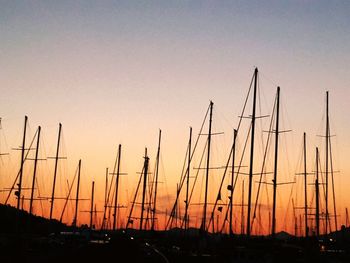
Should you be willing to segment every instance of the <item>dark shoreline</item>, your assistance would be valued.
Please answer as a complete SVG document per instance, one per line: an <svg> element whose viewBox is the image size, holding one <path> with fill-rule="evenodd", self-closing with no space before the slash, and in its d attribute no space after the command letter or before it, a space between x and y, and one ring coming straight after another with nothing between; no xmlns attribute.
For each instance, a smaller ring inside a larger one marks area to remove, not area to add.
<svg viewBox="0 0 350 263"><path fill-rule="evenodd" d="M239 235L232 236L221 234L202 233L197 229L191 229L187 232L181 229L173 229L166 231L142 231L131 229L114 231L99 231L91 230L86 226L76 229L61 223L56 220L48 220L44 218L30 215L26 211L21 211L9 206L0 205L0 220L1 224L0 237L0 252L1 262L19 262L24 263L59 262L63 263L74 262L97 262L101 261L122 262L251 262L330 262L350 262L350 229L341 228L342 230L319 239L314 237L306 238L295 237L283 232L277 234L275 238L264 236L254 236L249 238Z"/></svg>

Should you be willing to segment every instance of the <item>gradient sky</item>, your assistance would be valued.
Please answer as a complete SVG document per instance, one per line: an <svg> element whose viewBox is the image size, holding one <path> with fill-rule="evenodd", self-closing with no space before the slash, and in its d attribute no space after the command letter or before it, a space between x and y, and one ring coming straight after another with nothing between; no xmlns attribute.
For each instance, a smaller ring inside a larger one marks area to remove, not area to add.
<svg viewBox="0 0 350 263"><path fill-rule="evenodd" d="M346 199L346 188L350 187L350 180L346 178L350 171L347 158L350 154L350 116L347 112L350 95L350 77L348 73L350 62L350 1L299 1L0 1L0 115L3 119L2 126L7 142L7 150L20 144L24 114L28 115L32 136L38 125L42 125L46 155L54 155L58 124L63 123L65 153L68 157L67 169L74 172L79 158L83 158L83 167L87 178L97 180L102 194L105 168L112 166L118 144L122 143L125 150L124 168L132 176L142 168L142 156L145 146L149 147L151 157L155 158L158 130L163 129L163 159L165 172L169 185L177 182L185 152L189 125L197 132L210 99L214 101L216 112L220 119L217 129L224 129L227 134L223 142L230 142L231 132L236 125L255 65L259 68L263 106L270 112L277 84L281 86L282 106L285 113L285 128L294 130L289 137L288 152L292 159L291 167L295 172L302 134L305 130L311 139L310 148L321 142L316 135L324 132L322 118L324 114L325 91L330 90L331 129L334 135L335 166L340 171L338 185L342 207L350 205L350 200Z"/></svg>

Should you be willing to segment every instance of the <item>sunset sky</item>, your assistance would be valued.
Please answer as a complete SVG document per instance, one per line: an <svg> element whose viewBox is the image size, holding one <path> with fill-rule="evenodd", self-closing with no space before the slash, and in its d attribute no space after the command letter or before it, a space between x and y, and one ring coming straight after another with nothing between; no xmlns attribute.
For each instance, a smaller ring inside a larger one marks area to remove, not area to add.
<svg viewBox="0 0 350 263"><path fill-rule="evenodd" d="M68 158L60 163L61 191L65 192L67 179L72 180L79 159L82 159L83 186L81 194L89 198L92 179L96 181L98 209L102 209L106 166L112 169L116 156L118 144L122 144L122 172L129 173L122 178L122 203L128 204L143 164L144 147L148 147L152 171L156 155L159 128L162 132L160 190L163 203L173 199L185 156L190 125L196 137L210 101L214 102L213 130L226 133L213 141L213 166L224 165L232 139L232 129L236 128L255 67L259 67L260 83L261 115L271 114L276 88L281 86L282 129L292 129L290 133L282 135L281 152L281 181L293 180L294 174L302 169L300 163L303 131L308 134L308 156L310 170L314 170L314 147L319 146L323 159L324 139L316 136L325 134L325 92L329 90L331 127L334 169L341 172L335 174L339 219L343 224L345 209L350 203L347 193L350 186L348 157L350 153L350 117L348 113L350 96L350 2L314 0L280 1L88 1L0 1L0 116L2 120L0 152L9 152L11 156L3 156L0 168L0 189L10 187L19 169L20 154L12 149L21 146L24 116L29 118L28 142L32 138L38 125L42 126L42 157L54 156L57 142L58 122L63 124L62 154ZM53 170L53 160L40 163L38 180L44 192L50 193ZM31 164L27 167L25 183L28 187L32 177ZM290 190L280 190L281 200L288 199ZM268 128L269 118L262 122L261 131ZM243 146L246 134L240 134L239 143ZM5 193L0 193L0 202L5 200ZM161 203L162 209L172 205ZM258 162L255 171L261 171ZM218 172L216 182L221 176Z"/></svg>

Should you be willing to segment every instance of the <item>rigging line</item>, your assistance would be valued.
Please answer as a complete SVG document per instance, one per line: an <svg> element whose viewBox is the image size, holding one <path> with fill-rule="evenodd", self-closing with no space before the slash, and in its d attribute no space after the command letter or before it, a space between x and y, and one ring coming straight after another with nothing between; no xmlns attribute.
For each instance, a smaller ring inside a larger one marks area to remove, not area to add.
<svg viewBox="0 0 350 263"><path fill-rule="evenodd" d="M195 178L191 191L189 198L189 204L192 198L192 196L194 192L195 185L197 181L200 169L198 169L196 174ZM203 150L203 151L200 161L199 166L201 166L202 162L203 161L207 146L207 142L209 141L207 141Z"/></svg>
<svg viewBox="0 0 350 263"><path fill-rule="evenodd" d="M219 188L218 194L214 204L210 219L209 218L208 228L206 229L209 229L211 223L213 222L215 210L221 194L222 186L224 182L226 175L227 170L229 165L230 160L232 156L232 152L234 147L234 144L233 144L227 161L224 172ZM234 167L231 168L234 169Z"/></svg>
<svg viewBox="0 0 350 263"><path fill-rule="evenodd" d="M66 182L67 186L66 184L67 189L64 189L69 192L69 191L71 187L67 178ZM68 199L67 201L67 199L66 197L67 202L68 202L69 198ZM63 213L62 216L63 218ZM63 198L63 200L64 200L64 199ZM61 221L61 218L60 219Z"/></svg>
<svg viewBox="0 0 350 263"><path fill-rule="evenodd" d="M300 147L298 147L299 151L297 159L297 162L295 174L301 175L304 173L298 173L297 171L303 170L301 168L303 165L304 151L303 149L304 147L303 139L302 138ZM295 180L297 183L295 189L296 187L295 194L295 200L297 205L299 204L298 193L302 192L303 186L302 182L300 182L298 178L298 180L295 179Z"/></svg>
<svg viewBox="0 0 350 263"><path fill-rule="evenodd" d="M258 82L257 86L258 102L259 100L258 106L259 104L259 115L262 116L261 95L261 91L260 87L261 83L261 78L258 78L257 81ZM262 148L262 149L266 148L264 146L264 142L263 133L261 133L260 136ZM260 125L261 127L263 126L262 121L263 123L262 118L259 118Z"/></svg>
<svg viewBox="0 0 350 263"><path fill-rule="evenodd" d="M280 98L281 104L280 102L281 109L280 114L281 112L281 118L282 126L285 127L288 125L290 127L292 127L292 124L290 120L288 112L286 109L284 101L285 101L283 96L281 96ZM288 167L291 167L288 153L286 150L287 162ZM294 145L294 139L293 132L291 135L292 145ZM287 141L285 140L283 140L285 144L285 149L288 149L287 145ZM300 149L302 149L301 147Z"/></svg>
<svg viewBox="0 0 350 263"><path fill-rule="evenodd" d="M291 200L293 195L294 189L295 188L297 188L297 186L294 186L294 183L292 183L291 189L288 202L287 205L287 207L285 213L285 220L283 221L287 222L288 211L289 209ZM294 180L292 181L296 182L296 176L294 176Z"/></svg>
<svg viewBox="0 0 350 263"><path fill-rule="evenodd" d="M197 169L197 170L193 184L191 190L191 192L188 199L188 206L189 206L192 199L192 198L196 184L198 179L198 174L199 176L200 169ZM202 153L200 161L199 166L200 167L204 159L204 156L206 152L208 141L209 140L207 140L203 150L203 153ZM182 227L184 222L185 221L182 221L181 226ZM199 198L200 200L201 198L201 194ZM203 181L202 179L202 183L203 185ZM200 193L202 192L201 190Z"/></svg>
<svg viewBox="0 0 350 263"><path fill-rule="evenodd" d="M13 185L12 185L8 195L5 202L5 205L7 205L7 203L10 197L16 183L19 176L21 172L21 170L19 170L17 174L15 181L14 179ZM36 130L36 133L34 135L29 147L25 156L23 160L23 164L27 159L27 155L28 157L31 148L38 133L38 130Z"/></svg>
<svg viewBox="0 0 350 263"><path fill-rule="evenodd" d="M220 234L222 234L222 232L223 232L226 225L226 223L228 220L228 209L225 215L225 218L224 219L221 227L219 231Z"/></svg>
<svg viewBox="0 0 350 263"><path fill-rule="evenodd" d="M44 212L42 200L40 197L39 199L42 213L42 217L44 217ZM35 182L36 180L37 189L39 196L41 196L40 191L38 180L37 176L35 179L36 179Z"/></svg>
<svg viewBox="0 0 350 263"><path fill-rule="evenodd" d="M161 139L161 130L159 130L158 146L156 160L154 170L154 174L151 183L150 198L150 202L149 209L151 213L151 229L154 230L156 210L157 187L159 174L159 165L160 157L161 151L160 153L161 145L160 147ZM153 197L153 187L155 188L154 193L154 198ZM152 206L152 199L155 199L153 201L153 209ZM148 213L147 216L148 218Z"/></svg>
<svg viewBox="0 0 350 263"><path fill-rule="evenodd" d="M201 135L205 124L205 122L206 120L210 110L210 105L209 105L206 113L204 118L198 135L194 146L192 152L190 159L191 162L194 155L196 149L199 142L200 136L201 138L200 133ZM183 176L182 181L182 183L180 179L180 190L185 181L186 173L181 176ZM186 164L186 159L185 157L184 164L184 168ZM188 168L187 171L188 173Z"/></svg>
<svg viewBox="0 0 350 263"><path fill-rule="evenodd" d="M242 111L239 118L239 122L237 126L237 137L243 119L244 114L247 104L251 90L255 74L253 74L251 80L244 104ZM243 153L241 158L239 167L237 172L237 176L236 176L234 185L236 185L237 179L241 166L244 154L245 149L247 144L247 139L246 141ZM222 181L220 186L219 191L221 191L221 188L226 175L227 167L227 165L226 165ZM215 213L215 208L217 204L217 199L216 201L213 210L212 216L211 217L209 221L208 230L213 217L212 219L214 211ZM234 145L232 145L232 146L229 157L227 162L228 164L232 155L232 149ZM250 133L251 127L250 125L250 128L248 132L248 138ZM234 191L234 186L232 186L232 191ZM226 208L229 209L229 206ZM231 168L234 169L234 167Z"/></svg>
<svg viewBox="0 0 350 263"><path fill-rule="evenodd" d="M318 162L319 164L319 172L321 176L322 184L323 192L325 200L326 199L326 195L325 180L325 171L324 173L321 166L321 162L320 155L319 156Z"/></svg>
<svg viewBox="0 0 350 263"><path fill-rule="evenodd" d="M183 168L183 170L186 164L186 159L187 161L187 169L186 173L187 177L186 190L185 211L184 215L183 220L181 223L181 229L183 226L184 223L185 225L185 229L187 229L189 224L188 215L189 204L188 201L189 180L189 171L191 162L190 161L190 155L192 136L192 127L190 127L190 135L189 139L186 153Z"/></svg>
<svg viewBox="0 0 350 263"><path fill-rule="evenodd" d="M164 182L164 186L166 194L167 204L171 203L170 202L169 192L168 185L165 172L164 164L162 154L160 157L160 162L161 172L162 170L161 174L163 175ZM165 225L164 226L165 228Z"/></svg>
<svg viewBox="0 0 350 263"><path fill-rule="evenodd" d="M236 137L237 137L243 118L249 96L254 78L254 74L253 74L249 88L242 111L241 116L240 114L239 122L237 128L237 133ZM233 149L234 147L234 143L233 143L231 148L229 156L227 162L220 185L218 193L218 196L220 192L225 179L228 166L229 163L231 158ZM213 219L214 215L218 200L218 197L215 202L215 204L212 211L211 217L208 224L208 230L210 226L210 225L213 221ZM239 170L240 168L242 166L239 166ZM237 174L238 176L238 172L239 172L238 170ZM234 169L234 167L231 168ZM233 189L232 190L233 192Z"/></svg>
<svg viewBox="0 0 350 263"><path fill-rule="evenodd" d="M181 190L177 189L177 192L175 202L173 207L169 215L169 218L166 225L166 229L168 228L169 222L171 227L173 220L174 215L175 217L175 211L177 204L178 200ZM183 165L181 173L180 182L179 184L181 185L181 183L185 181L185 178L188 172L188 166L184 175L185 168L187 163L186 160L189 154L189 146L188 144ZM197 138L198 140L199 136L199 134ZM189 158L192 158L192 154L191 157ZM190 160L191 162L191 159Z"/></svg>
<svg viewBox="0 0 350 263"><path fill-rule="evenodd" d="M79 167L79 165L76 169L72 182L72 184L70 186L68 185L69 186L68 191L67 197L64 204L61 214L60 218L60 222L62 222L63 217L67 204L68 203L71 192L76 178L78 171ZM68 179L67 182L68 184Z"/></svg>
<svg viewBox="0 0 350 263"><path fill-rule="evenodd" d="M147 195L148 197L147 208L144 209L147 210L145 221L145 228L146 230L149 225L149 221L151 220L150 216L152 203L152 194L151 192L153 188L154 177L154 173L152 178L149 177L151 176L147 176L147 181L148 181L146 185L147 185L146 190L145 196L145 200L147 200ZM148 193L147 191L148 188Z"/></svg>
<svg viewBox="0 0 350 263"><path fill-rule="evenodd" d="M264 173L265 165L266 162L268 149L271 136L272 133L270 132L268 134L267 143L266 143L262 166L261 171L258 187L254 208L252 221L251 228L252 230L253 226L256 216L256 213L257 205L259 197L262 179ZM272 115L270 123L269 131L273 131L272 130L272 128L276 113ZM276 96L273 107L273 112L275 112L277 98Z"/></svg>
<svg viewBox="0 0 350 263"><path fill-rule="evenodd" d="M308 206L309 208L312 207L313 202L314 204L315 193L314 192L316 191L310 191L312 192L311 199L309 202Z"/></svg>
<svg viewBox="0 0 350 263"><path fill-rule="evenodd" d="M184 172L186 164L186 158L185 158L181 174L180 179L180 185L178 190L177 188L177 193L174 204L171 211L169 215L169 219L167 223L166 228L167 228L170 222L172 217L175 213L175 211L178 201L181 190L186 178L187 173L186 172L189 172L187 168L185 173ZM210 109L210 105L209 105L202 123L201 126L200 130L195 143L190 159L190 163L191 162L197 147L199 140L201 136L200 135L202 132Z"/></svg>
<svg viewBox="0 0 350 263"><path fill-rule="evenodd" d="M285 214L284 221L287 222L287 218L288 210L289 209L292 198L292 196L294 188L294 184L292 184L292 185L288 201L287 206L287 210Z"/></svg>
<svg viewBox="0 0 350 263"><path fill-rule="evenodd" d="M240 114L239 122L237 128L237 137L243 118L244 114L247 104L250 92L251 92L251 90L255 74L254 73L251 79L251 80L246 98L244 104L241 115ZM235 145L232 145L228 160L226 165L221 183L219 188L219 192L221 192L221 189L226 175L228 164L230 161L232 154L232 150L234 146ZM218 200L218 198L217 198L214 205L211 217L209 221L208 228L209 229L211 221L212 223L214 215ZM240 165L237 174L238 177L238 173L240 169L241 165ZM237 177L236 177L235 183L237 181ZM243 155L241 160L242 162L243 157ZM234 167L231 168L234 169ZM231 190L234 191L234 189Z"/></svg>
<svg viewBox="0 0 350 263"><path fill-rule="evenodd" d="M254 73L253 75L250 84L249 88L244 105L242 110L242 114L240 115L240 119L237 128L237 135L239 130L242 121L247 104L247 103L252 86L252 85L254 78ZM207 116L210 108L210 105L207 111L205 119L206 119ZM224 176L225 178L227 167L225 169ZM192 197L193 189L193 188L192 187L191 195ZM198 137L195 146L196 147L198 141ZM180 187L181 190L182 186L184 180L183 181ZM204 123L203 121L202 127L201 130L203 127ZM242 158L241 161L242 163L243 156L242 154ZM221 183L220 190L221 190L222 185ZM229 163L230 158L230 156L228 161ZM194 150L192 154L193 157ZM239 166L239 170L240 168L242 166ZM238 176L238 172L239 172L238 170L237 174ZM218 202L216 202L215 207L217 203ZM231 152L230 155L231 157ZM191 160L192 158L191 156ZM233 167L232 169L234 169ZM200 133L201 135L201 132ZM223 179L224 181L224 178ZM237 182L237 179L236 180ZM210 222L209 223L210 225Z"/></svg>
<svg viewBox="0 0 350 263"><path fill-rule="evenodd" d="M172 209L170 215L169 219L167 223L166 228L168 227L170 219L172 224L172 218L175 213L176 205L177 207L178 200L181 190L186 178L187 173L189 172L187 167L185 174L184 172L186 164L186 162L187 152L189 151L189 147L188 146L187 150L180 178L180 186L178 190L177 188L177 193L175 201ZM206 113L201 126L199 134L198 134L194 148L190 157L190 162L191 162L198 144L200 136L204 127L206 119L208 115L210 108L210 106L209 106Z"/></svg>
<svg viewBox="0 0 350 263"><path fill-rule="evenodd" d="M194 194L194 189L198 179L198 174L199 176L200 169L197 169L197 170L193 184L191 190L188 200L188 206L190 205L192 198L193 192ZM201 158L199 163L199 167L200 167L203 161L205 153L206 153L206 150L208 141L206 141L206 143L204 147L203 152L201 156ZM182 228L184 220L182 221L181 226Z"/></svg>
<svg viewBox="0 0 350 263"><path fill-rule="evenodd" d="M234 192L234 190L235 190L238 179L240 172L241 166L242 168L242 164L244 157L244 155L246 151L246 147L247 147L250 134L251 130L251 124L249 129L245 142L243 149L241 158L238 166L238 171L237 169L235 180L232 191ZM228 207L227 209L229 209Z"/></svg>
<svg viewBox="0 0 350 263"><path fill-rule="evenodd" d="M186 161L187 158L190 153L189 154L189 150L190 152L189 143L186 150L186 152L185 156L181 173L180 180L179 184L181 185L181 183L185 181L185 178L189 171L189 167L188 166L185 173L184 173L187 162ZM177 193L176 192L176 197L175 202L170 214L169 215L169 221L167 222L166 229L168 225L170 220L171 220L170 226L171 225L172 225L174 215L175 217L176 208L178 201L178 200L181 190L181 188L179 192L179 189L176 189ZM199 136L199 134L197 138L198 140ZM191 158L190 156L189 158Z"/></svg>
<svg viewBox="0 0 350 263"><path fill-rule="evenodd" d="M324 196L325 198L326 193L325 188L325 184L324 180L325 182L324 176L325 176L322 170L320 156L320 155L319 153L316 165L319 165L319 172L321 176L321 180L322 180L321 182L323 190ZM318 198L319 200L319 211L322 211L323 209L323 205L325 204L321 203L321 202L320 198ZM325 230L324 220L322 220L323 227ZM322 216L323 212L319 214L321 215L319 216ZM320 196L320 194L318 195Z"/></svg>
<svg viewBox="0 0 350 263"><path fill-rule="evenodd" d="M109 223L111 222L111 218L113 211L112 213L112 208L114 207L112 197L109 203L108 201L108 214L107 219ZM112 188L111 197L115 196L116 191L116 187L112 187ZM111 180L111 187L113 184L113 183ZM113 176L112 179L114 179Z"/></svg>
<svg viewBox="0 0 350 263"><path fill-rule="evenodd" d="M108 192L106 203L108 205L113 205L111 204L110 203L110 196L113 184L115 173L118 157L118 156L117 154L115 161L113 169L111 181ZM106 215L105 210L104 210L102 225L103 228L104 226L104 221L106 217ZM109 207L108 222L110 219L110 209Z"/></svg>
<svg viewBox="0 0 350 263"><path fill-rule="evenodd" d="M329 136L329 143L330 159L330 163L331 173L332 183L333 199L334 212L335 220L335 228L336 232L338 228L337 225L337 220L336 205L334 183L334 179L333 166L332 151L331 144L331 140ZM330 135L330 130L329 133Z"/></svg>
<svg viewBox="0 0 350 263"><path fill-rule="evenodd" d="M243 118L244 114L247 104L250 92L251 92L253 82L255 74L253 74L249 87L248 91L244 104L238 125L237 126L237 134L238 136L238 132Z"/></svg>
<svg viewBox="0 0 350 263"><path fill-rule="evenodd" d="M141 183L142 175L144 171L145 167L143 165L142 171L140 175L138 183L136 189L132 204L129 214L127 221L126 227L124 228L128 229L128 228L134 207L134 206L136 199L140 184Z"/></svg>
<svg viewBox="0 0 350 263"><path fill-rule="evenodd" d="M245 151L248 144L248 142L251 130L251 124L246 138L242 152L242 154L238 167L238 171L237 169L235 180L232 189L233 193L236 188L236 185L238 181L239 173L240 175L240 170L242 166L242 164L244 157ZM231 203L231 200L230 200L227 205L227 212L230 208Z"/></svg>
<svg viewBox="0 0 350 263"><path fill-rule="evenodd" d="M146 224L149 219L148 217L150 212L152 199L153 195L153 188L155 184L155 178L156 174L154 171L154 173L147 177L148 181L147 185L149 190L148 192L149 198L149 205L147 209ZM157 162L159 162L159 158L158 154L155 161L154 170L155 172L156 170ZM153 176L152 178L150 177Z"/></svg>

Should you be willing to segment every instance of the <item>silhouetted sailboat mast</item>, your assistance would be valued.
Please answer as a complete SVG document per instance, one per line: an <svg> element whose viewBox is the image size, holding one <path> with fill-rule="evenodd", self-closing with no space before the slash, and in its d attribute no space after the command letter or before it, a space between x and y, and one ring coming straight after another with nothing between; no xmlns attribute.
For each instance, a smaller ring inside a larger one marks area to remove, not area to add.
<svg viewBox="0 0 350 263"><path fill-rule="evenodd" d="M329 172L329 165L328 167L329 161L329 149L328 151L329 143L329 136L330 138L329 131L329 113L328 90L326 93L326 131L325 136L326 144L325 168L325 177L326 183L325 203L325 208L326 212L325 217L326 222L325 227L325 234L329 233L328 232L328 223L329 219L328 204L328 192L329 186L328 182L329 182L328 178Z"/></svg>
<svg viewBox="0 0 350 263"><path fill-rule="evenodd" d="M56 180L57 174L58 162L61 157L59 157L59 153L60 145L61 133L62 125L63 124L59 123L59 129L58 136L57 147L55 161L54 175L53 182L52 192L51 199L50 213L49 218L51 221L52 217L54 205L55 193Z"/></svg>
<svg viewBox="0 0 350 263"><path fill-rule="evenodd" d="M94 193L95 183L96 182L92 181L92 185L91 198L90 215L90 228L92 231L93 227L93 217L94 209L93 211L94 207Z"/></svg>
<svg viewBox="0 0 350 263"><path fill-rule="evenodd" d="M25 156L24 158L25 150L26 133L28 117L26 116L25 115L24 130L23 135L23 139L21 153L21 163L19 180L18 187L18 192L17 205L17 209L20 209L21 196L22 188L22 182L24 165Z"/></svg>
<svg viewBox="0 0 350 263"><path fill-rule="evenodd" d="M9 188L9 192L5 201L5 204L6 206L11 196L12 192L15 188L16 183L20 176L22 169L22 165L21 165L19 170L13 183L10 189ZM23 161L23 163L27 160L29 159L27 158L34 142L35 138L37 134L37 132L36 132L28 148L26 149L27 151L25 154ZM15 192L15 195L18 199L19 195L19 191L17 189ZM22 150L23 147L18 148L20 149L16 148L13 150ZM24 190L22 186L21 185L21 190ZM3 155L7 155L7 153L6 153ZM26 116L25 120L27 118ZM17 186L19 186L18 183ZM23 200L23 195L22 198ZM26 121L25 122L26 124Z"/></svg>
<svg viewBox="0 0 350 263"><path fill-rule="evenodd" d="M159 130L159 136L157 153L156 160L156 164L155 173L154 178L155 176L154 189L154 197L152 213L152 219L151 228L152 232L155 228L156 212L157 195L158 183L159 164L160 158L160 154L161 136L161 130Z"/></svg>
<svg viewBox="0 0 350 263"><path fill-rule="evenodd" d="M79 160L78 169L77 187L76 192L75 209L75 212L73 222L72 224L75 228L77 225L78 210L79 202L79 197L80 183L81 167L81 160Z"/></svg>
<svg viewBox="0 0 350 263"><path fill-rule="evenodd" d="M251 220L250 222L251 216L250 217L251 211L251 205L252 185L253 174L254 158L254 142L255 130L256 110L256 106L257 86L258 70L259 69L255 68L254 76L254 80L253 101L253 108L251 118L251 140L250 161L249 172L248 193L248 197L247 218L247 226L246 232L248 237L250 236L251 228Z"/></svg>
<svg viewBox="0 0 350 263"><path fill-rule="evenodd" d="M113 230L116 230L116 226L118 207L118 195L119 185L120 169L121 151L121 144L119 144L118 151L118 157L117 168L116 179L115 188L116 186L115 193L114 207L113 220Z"/></svg>
<svg viewBox="0 0 350 263"><path fill-rule="evenodd" d="M244 211L244 201L246 197L242 197L242 204L233 204L234 191L239 173L235 171L237 135L240 128L234 129L232 146L226 166L217 168L211 167L212 136L218 134L212 131L213 117L213 104L211 100L204 121L209 134L202 134L203 124L199 136L206 135L206 141L201 160L198 170L205 170L204 179L204 202L198 204L203 207L198 218L201 233L208 232L211 225L214 233L214 221L217 225L216 229L220 233L219 218L215 209L218 203L224 203L227 207L225 218L221 221L224 229L225 223L229 222L228 233L232 236L234 232L234 205L242 206L241 229L249 238L255 229L253 225L256 217L256 208L258 204L260 185L258 191L253 215L252 211L252 195L255 190L253 186L254 166L256 159L255 152L256 120L262 117L257 115L258 105L258 68L255 68L247 98L252 99L252 112L249 117L251 121L239 167L241 167L242 160L249 158L248 189L244 189L244 179L242 183L242 192L248 190L247 212ZM326 119L325 144L325 171L323 176L318 147L316 150L316 163L315 194L316 211L315 215L316 231L316 236L320 237L320 231L324 234L331 232L333 224L330 223L329 203L333 200L335 227L337 231L337 220L334 185L333 169L330 134L329 111L329 94L327 90L326 95ZM139 230L155 230L157 225L157 207L159 203L157 199L159 179L159 167L162 131L159 130L158 144L154 176L149 176L149 159L146 147L144 158L143 168L132 205L126 226L127 229L132 223L133 218L139 219ZM165 228L172 227L172 221L180 219L181 226L186 230L190 228L189 211L192 193L195 186L195 181L190 192L190 166L198 140L192 150L192 127L190 127L190 135L188 145L188 154L185 159L181 177L176 190L176 199L168 221ZM275 133L274 156L274 167L272 183L259 181L259 184L268 184L273 186L272 208L269 227L272 237L276 235L277 221L277 186L281 184L278 179L279 143L279 134L286 131L280 131L280 87L277 87L277 91L274 108L274 115L271 120L269 133ZM112 226L108 228L116 230L118 226L119 207L118 203L120 188L121 145L119 143L117 159L114 167L112 181L108 184L108 167L106 171L104 205L104 210L101 229L105 229L107 208L113 217ZM26 200L22 191L29 188L23 188L24 164L27 159L26 150L32 150L26 147L26 141L28 117L25 117L23 136L21 151L21 166L15 182L19 186L15 194L17 198L17 209L23 209L23 201ZM211 198L209 192L210 170L224 168L225 170L210 218L208 216L208 206L213 204L207 201ZM55 200L59 199L55 194L59 160L66 157L60 157L60 152L62 132L62 124L59 123L57 143L55 161L51 195L50 202L49 220L53 219ZM303 136L304 196L304 211L305 237L309 237L309 216L310 204L308 204L307 174L306 132ZM36 150L30 199L29 214L32 214L35 191L38 158L40 145L41 127L39 126L37 132ZM79 159L76 195L76 199L70 199L70 195L74 182L69 187L69 193L66 199L66 203L70 200L75 200L75 208L72 226L76 227L79 208L79 200L81 165L81 161ZM227 187L229 204L221 200L222 186L225 181L225 174L230 164L232 168L231 174L230 183ZM92 185L90 217L90 229L93 225L94 199L94 181ZM184 214L180 215L183 211L183 205L178 201L182 187L186 183ZM131 217L135 204L140 205L140 217ZM295 212L294 201L292 199L294 216L295 234L297 234L298 216ZM268 138L260 177L265 173L265 161L269 143ZM136 204L136 198L142 182L141 203ZM245 146L250 146L250 157L244 156ZM332 184L333 196L329 197L330 179ZM301 217L299 216L300 232L302 231ZM322 189L320 195L320 183L325 185ZM65 203L61 217L61 221L66 207ZM202 160L207 163L201 167ZM323 225L320 229L320 218ZM199 201L203 201L202 193ZM222 205L217 210L222 211ZM151 222L150 227L147 220ZM111 189L116 191L111 193Z"/></svg>
<svg viewBox="0 0 350 263"><path fill-rule="evenodd" d="M307 167L306 154L306 134L304 131L303 138L303 142L304 160L304 205L305 223L305 237L308 237L308 211L307 194L307 175L308 175L307 171Z"/></svg>
<svg viewBox="0 0 350 263"><path fill-rule="evenodd" d="M127 220L127 223L125 228L128 229L129 225L132 224L133 224L133 220L134 218L132 216L134 207L136 203L136 200L140 185L141 184L142 176L143 173L145 168L145 165L144 165L140 176L139 179L135 192L133 200L131 203L131 206Z"/></svg>
<svg viewBox="0 0 350 263"><path fill-rule="evenodd" d="M143 183L142 198L141 209L140 218L140 222L139 229L142 230L143 230L143 221L145 206L145 201L147 185L148 166L149 162L149 158L147 155L147 148L145 149L144 166Z"/></svg>
<svg viewBox="0 0 350 263"><path fill-rule="evenodd" d="M320 225L319 208L319 151L317 146L316 148L316 172L315 189L315 193L316 199L315 197L316 207L316 236L319 237L320 233Z"/></svg>
<svg viewBox="0 0 350 263"><path fill-rule="evenodd" d="M34 195L35 185L36 177L37 167L38 155L39 151L40 139L41 128L39 125L37 133L37 141L35 157L34 163L34 167L32 183L31 192L30 202L29 209L29 213L32 214L33 203Z"/></svg>
<svg viewBox="0 0 350 263"><path fill-rule="evenodd" d="M186 184L186 188L185 207L185 212L184 216L185 228L187 231L189 227L189 216L188 212L189 204L189 187L190 181L189 183L190 175L191 156L191 152L192 134L192 127L190 127L190 132L188 146L188 158L187 169Z"/></svg>
<svg viewBox="0 0 350 263"><path fill-rule="evenodd" d="M213 103L211 100L210 104L209 119L209 129L208 133L207 150L207 157L206 168L205 187L204 203L203 212L203 216L201 228L204 232L206 228L206 221L207 205L208 189L208 185L210 165L210 149L211 143L212 123L212 115L213 107Z"/></svg>
<svg viewBox="0 0 350 263"><path fill-rule="evenodd" d="M187 175L189 173L189 169L185 169L186 165L186 157L180 178L180 180L176 191L176 195L175 200L173 205L168 219L166 225L165 229L168 229L172 227L174 219L175 219L176 211L181 192L183 186L186 181ZM187 151L190 157L190 162L191 162L195 152L196 152L197 146L204 127L206 121L210 110L210 105L209 105L202 123L201 126L200 130L193 148L192 151ZM199 169L198 168L195 178L194 182L192 186L191 192L188 197L188 207L190 204L192 195L194 187L196 183L197 178ZM204 154L204 151L203 154L201 158L200 165L201 165Z"/></svg>
<svg viewBox="0 0 350 263"><path fill-rule="evenodd" d="M108 167L106 168L105 183L105 189L104 204L103 217L102 219L101 230L104 230L105 228L106 218L107 220L106 215L108 203Z"/></svg>
<svg viewBox="0 0 350 263"><path fill-rule="evenodd" d="M333 204L334 216L335 231L339 230L338 229L337 219L336 206L336 199L334 185L334 177L333 162L332 158L331 141L330 127L329 116L329 93L327 90L326 95L326 133L325 137L326 141L326 191L326 233L327 235L328 225L331 232L331 228L329 212L329 175L331 175L332 189Z"/></svg>
<svg viewBox="0 0 350 263"><path fill-rule="evenodd" d="M272 220L272 236L274 236L276 231L276 203L277 183L277 175L278 157L278 153L279 125L279 111L280 91L280 87L277 87L276 106L276 117L275 136L275 151L274 166L274 170L273 189L273 201Z"/></svg>
<svg viewBox="0 0 350 263"><path fill-rule="evenodd" d="M64 214L66 210L67 205L70 200L74 200L75 202L75 209L72 222L72 226L75 227L77 226L77 219L79 210L79 201L84 200L89 200L87 199L83 199L79 198L80 188L81 167L81 160L79 160L78 164L77 169L73 178L71 185L69 185L68 179L67 181L68 189L68 193L65 199L65 203L64 203L60 218L60 222L62 222ZM76 179L77 178L76 196L75 200L74 198L70 198L74 183Z"/></svg>
<svg viewBox="0 0 350 263"><path fill-rule="evenodd" d="M232 235L233 235L233 199L234 181L234 177L235 157L236 147L237 131L238 130L234 129L233 138L232 157L232 161L231 180L231 184L229 188L230 192L229 203L230 201L230 206L229 229L229 234Z"/></svg>

